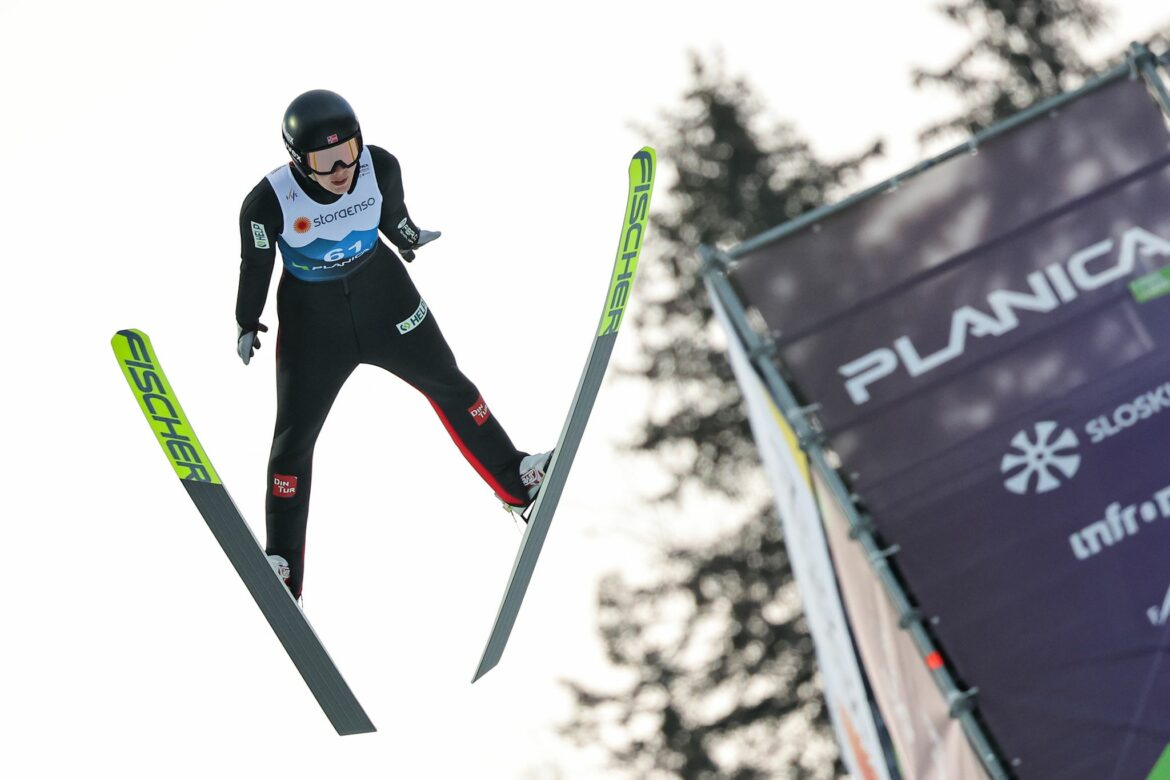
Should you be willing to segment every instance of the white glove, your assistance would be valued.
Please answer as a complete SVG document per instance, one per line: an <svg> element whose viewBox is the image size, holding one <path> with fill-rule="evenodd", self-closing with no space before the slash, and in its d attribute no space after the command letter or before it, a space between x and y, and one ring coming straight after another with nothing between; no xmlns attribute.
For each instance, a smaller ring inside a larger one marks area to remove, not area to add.
<svg viewBox="0 0 1170 780"><path fill-rule="evenodd" d="M237 353L245 365L248 365L252 356L261 346L258 336L258 332L267 332L268 328L261 323L258 323L256 329L245 331L242 327L238 326L238 330Z"/></svg>

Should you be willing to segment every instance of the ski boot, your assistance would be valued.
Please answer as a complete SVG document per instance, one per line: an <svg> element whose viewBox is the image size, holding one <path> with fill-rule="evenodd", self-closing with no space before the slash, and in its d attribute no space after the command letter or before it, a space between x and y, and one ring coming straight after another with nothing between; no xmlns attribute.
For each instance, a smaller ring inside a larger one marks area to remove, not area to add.
<svg viewBox="0 0 1170 780"><path fill-rule="evenodd" d="M267 556L268 561L274 572L291 594L291 588L290 584L291 576L291 571L288 561L283 556L272 554ZM295 598L297 605L303 609L303 599L299 596Z"/></svg>
<svg viewBox="0 0 1170 780"><path fill-rule="evenodd" d="M543 453L528 455L521 460L519 467L521 481L527 492L528 503L523 506L517 506L503 502L507 510L526 524L528 520L527 511L534 503L544 480L553 452L549 451Z"/></svg>

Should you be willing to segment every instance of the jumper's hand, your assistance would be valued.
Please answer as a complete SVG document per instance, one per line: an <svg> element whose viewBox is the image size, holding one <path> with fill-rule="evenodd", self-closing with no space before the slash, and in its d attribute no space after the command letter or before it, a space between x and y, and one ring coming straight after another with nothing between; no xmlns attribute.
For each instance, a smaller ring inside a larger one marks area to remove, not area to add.
<svg viewBox="0 0 1170 780"><path fill-rule="evenodd" d="M245 365L248 365L254 352L260 348L261 344L258 336L259 332L267 332L268 328L261 323L257 323L255 327L246 331L242 326L238 326L238 330L237 353Z"/></svg>
<svg viewBox="0 0 1170 780"><path fill-rule="evenodd" d="M405 261L410 262L415 258L415 250L441 236L441 231L420 230L418 240L408 249L401 250L400 254Z"/></svg>

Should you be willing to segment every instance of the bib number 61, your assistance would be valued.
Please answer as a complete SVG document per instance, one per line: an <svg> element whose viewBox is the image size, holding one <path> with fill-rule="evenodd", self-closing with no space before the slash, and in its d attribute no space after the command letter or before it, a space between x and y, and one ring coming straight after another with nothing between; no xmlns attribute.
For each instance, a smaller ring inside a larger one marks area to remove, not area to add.
<svg viewBox="0 0 1170 780"><path fill-rule="evenodd" d="M347 257L353 257L361 253L363 244L360 239L348 248L336 247L325 254L322 259L326 262L333 263L339 262Z"/></svg>

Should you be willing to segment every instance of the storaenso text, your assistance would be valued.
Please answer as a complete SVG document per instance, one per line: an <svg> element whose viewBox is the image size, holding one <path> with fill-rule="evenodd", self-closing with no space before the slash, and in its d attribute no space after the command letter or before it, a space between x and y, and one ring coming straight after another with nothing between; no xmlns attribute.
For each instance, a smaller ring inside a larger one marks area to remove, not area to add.
<svg viewBox="0 0 1170 780"><path fill-rule="evenodd" d="M319 227L332 222L350 217L357 213L362 212L374 205L376 201L375 197L371 197L366 200L353 204L346 208L316 216L313 220L313 227Z"/></svg>

